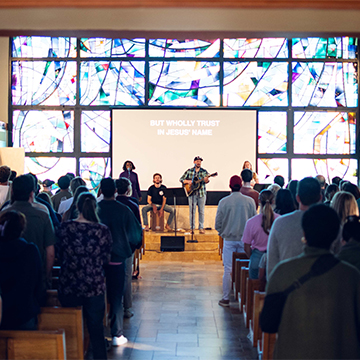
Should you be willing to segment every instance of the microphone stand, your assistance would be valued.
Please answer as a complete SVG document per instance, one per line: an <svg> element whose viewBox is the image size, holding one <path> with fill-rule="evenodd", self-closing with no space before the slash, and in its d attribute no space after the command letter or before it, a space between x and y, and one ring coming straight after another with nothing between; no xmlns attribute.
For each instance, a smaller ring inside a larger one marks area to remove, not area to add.
<svg viewBox="0 0 360 360"><path fill-rule="evenodd" d="M190 222L191 232L191 240L188 240L187 243L198 243L198 240L197 240L193 238L194 234L195 226L195 213L196 211L194 198L196 195L194 194L190 196L190 200L192 203L192 210ZM193 179L194 181L195 173L195 167L197 166L194 166L194 175Z"/></svg>

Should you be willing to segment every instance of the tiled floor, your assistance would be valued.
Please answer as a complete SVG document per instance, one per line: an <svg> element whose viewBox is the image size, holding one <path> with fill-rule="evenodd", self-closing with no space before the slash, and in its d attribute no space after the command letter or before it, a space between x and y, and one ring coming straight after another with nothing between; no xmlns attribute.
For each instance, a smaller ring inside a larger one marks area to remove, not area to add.
<svg viewBox="0 0 360 360"><path fill-rule="evenodd" d="M141 262L141 273L142 279L133 282L133 308L135 315L130 319L124 320L125 336L129 339L129 343L122 347L114 348L108 353L109 359L144 360L209 360L256 359L257 353L247 338L248 331L243 324L243 317L239 312L237 303L233 302L230 308L222 308L217 304L222 294L222 277L223 269L220 261L207 262L190 263L180 262L175 263L165 262L158 263L150 262Z"/></svg>

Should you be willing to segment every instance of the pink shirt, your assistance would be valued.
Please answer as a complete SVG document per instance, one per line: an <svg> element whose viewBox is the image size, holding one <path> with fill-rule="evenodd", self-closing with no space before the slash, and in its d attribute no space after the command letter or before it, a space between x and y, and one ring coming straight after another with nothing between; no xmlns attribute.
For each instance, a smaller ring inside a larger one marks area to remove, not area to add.
<svg viewBox="0 0 360 360"><path fill-rule="evenodd" d="M267 247L268 239L269 234L266 234L261 226L262 220L262 214L260 214L255 216L248 220L245 226L244 232L243 234L242 241L247 244L250 244L252 249L257 249L260 251L266 251ZM274 213L274 220L281 215Z"/></svg>

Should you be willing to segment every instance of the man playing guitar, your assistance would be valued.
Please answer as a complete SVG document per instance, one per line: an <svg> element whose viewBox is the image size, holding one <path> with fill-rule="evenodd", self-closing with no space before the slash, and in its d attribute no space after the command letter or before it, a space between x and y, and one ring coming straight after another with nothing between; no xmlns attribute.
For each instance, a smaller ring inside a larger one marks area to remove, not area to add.
<svg viewBox="0 0 360 360"><path fill-rule="evenodd" d="M199 220L199 228L200 234L205 234L204 225L205 206L206 198L206 184L209 183L209 174L205 169L201 168L201 164L203 160L199 155L194 158L194 167L190 168L184 172L179 181L184 185L193 185L196 181L200 184L199 188L194 191L190 191L189 202L189 211L190 227L193 234L195 226L195 217L196 205L198 206Z"/></svg>

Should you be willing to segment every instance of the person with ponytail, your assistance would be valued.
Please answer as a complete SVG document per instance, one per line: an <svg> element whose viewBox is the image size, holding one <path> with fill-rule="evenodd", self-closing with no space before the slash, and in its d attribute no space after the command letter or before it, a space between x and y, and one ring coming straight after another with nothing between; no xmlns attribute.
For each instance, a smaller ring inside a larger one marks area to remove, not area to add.
<svg viewBox="0 0 360 360"><path fill-rule="evenodd" d="M13 330L36 330L37 326L37 316L40 312L40 303L43 295L42 288L43 283L42 278L43 271L41 257L37 246L33 243L29 243L21 237L26 225L26 218L21 212L15 211L8 211L0 215L0 284L3 309L2 319L0 329Z"/></svg>
<svg viewBox="0 0 360 360"><path fill-rule="evenodd" d="M58 250L58 257L60 262L59 285L59 299L63 307L73 307L82 306L84 316L87 321L87 325L94 359L106 359L107 357L103 323L103 318L105 310L105 284L104 267L108 262L110 258L112 239L109 228L105 225L99 223L99 219L97 213L97 203L95 197L90 193L81 193L77 200L77 205L78 215L76 219L63 222L60 226L57 234L59 239Z"/></svg>
<svg viewBox="0 0 360 360"><path fill-rule="evenodd" d="M89 193L89 191L87 187L85 186L79 186L75 191L73 199L73 202L68 210L66 210L62 217L62 222L69 221L67 220L72 220L76 219L78 215L77 206L77 200L80 195L81 194L87 192L85 193Z"/></svg>
<svg viewBox="0 0 360 360"><path fill-rule="evenodd" d="M272 225L275 219L280 216L273 211L272 206L274 199L274 194L269 190L262 190L259 197L260 203L260 214L248 220L245 226L244 232L242 240L244 243L244 250L250 259L249 270L249 279L258 279L259 273L259 263L262 256L266 251L269 233Z"/></svg>

